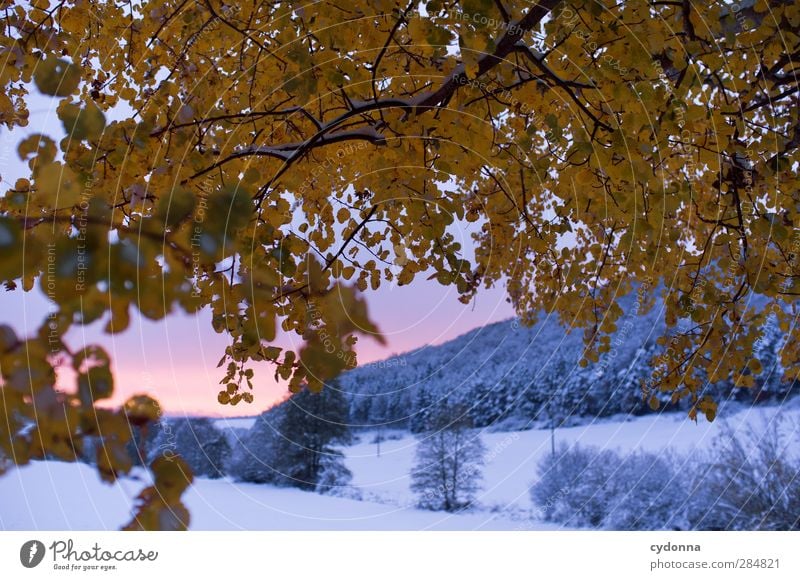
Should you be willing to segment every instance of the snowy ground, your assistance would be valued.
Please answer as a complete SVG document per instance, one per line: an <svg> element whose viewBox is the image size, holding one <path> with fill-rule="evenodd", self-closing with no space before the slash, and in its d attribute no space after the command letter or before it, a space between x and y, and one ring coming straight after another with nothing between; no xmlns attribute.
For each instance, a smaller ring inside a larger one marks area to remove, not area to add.
<svg viewBox="0 0 800 580"><path fill-rule="evenodd" d="M535 519L535 508L529 500L528 489L535 476L537 463L550 449L550 431L483 433L487 454L483 491L478 499L479 509L456 515L414 509L408 475L413 461L416 439L408 434L396 433L399 438L381 443L381 457L377 457L373 433L362 433L360 442L344 450L348 467L354 472L353 484L363 496L361 501L275 487L218 480L199 479L184 498L192 515L192 530L413 530L430 529L463 530L556 529ZM130 519L132 501L145 483L128 477L113 485L102 484L91 466L54 462L38 462L0 476L0 530L89 530L118 528ZM800 421L800 397L785 406L743 410L713 424L689 422L682 414L646 417L624 422L607 420L580 427L558 429L555 443L579 443L624 450L671 450L686 452L707 447L725 422L736 429L769 421L778 413Z"/></svg>
<svg viewBox="0 0 800 580"><path fill-rule="evenodd" d="M680 412L635 418L628 421L601 420L587 425L555 430L555 444L575 444L628 451L662 451L666 449L686 454L709 447L715 435L727 425L736 431L751 426L758 432L779 413L783 417L800 421L800 397L784 405L758 408L744 407L735 412L731 408L729 417L709 423L702 419L695 424ZM484 433L483 438L487 451L483 490L477 498L483 509L502 513L515 519L530 518L536 507L531 503L528 490L536 475L537 464L551 449L550 430L530 430L513 432ZM377 457L374 434L365 434L359 444L346 448L347 465L354 475L353 485L361 489L365 498L400 505L413 505L413 497L409 491L409 473L413 463L416 444L416 438L405 433L400 439L385 441L381 444L381 456Z"/></svg>
<svg viewBox="0 0 800 580"><path fill-rule="evenodd" d="M291 489L218 480L199 479L184 498L191 515L191 530L330 530L513 529L521 524L488 513L478 512L461 516L327 496ZM116 529L130 520L130 503L142 486L141 482L126 479L113 486L102 484L91 466L57 462L38 462L0 477L0 530L83 530Z"/></svg>

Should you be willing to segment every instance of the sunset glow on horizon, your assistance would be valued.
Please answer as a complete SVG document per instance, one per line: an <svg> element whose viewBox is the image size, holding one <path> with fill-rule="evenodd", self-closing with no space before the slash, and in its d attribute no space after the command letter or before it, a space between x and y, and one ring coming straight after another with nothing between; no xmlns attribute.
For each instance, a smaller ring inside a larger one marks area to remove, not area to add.
<svg viewBox="0 0 800 580"><path fill-rule="evenodd" d="M233 406L218 404L217 397L223 372L217 365L227 345L226 337L212 331L208 310L196 316L176 313L163 320L154 322L132 313L130 329L114 336L101 331L104 321L85 327L76 326L67 334L67 342L74 351L91 344L101 345L112 357L115 379L114 396L108 400L107 406L118 406L133 395L147 394L157 399L165 415L199 415L229 417L257 415L288 396L287 383L275 381L273 367L266 363L255 364L254 403ZM452 288L433 281L421 282L410 286L385 286L376 291L365 293L371 315L386 338L386 346L361 335L356 346L360 364L380 360L430 344L441 344L475 328L513 316L512 307L506 302L504 288L481 291L470 305L461 304ZM52 308L38 288L26 294L19 290L0 294L0 307L12 325L21 332L35 328ZM75 391L74 374L70 369L59 369L58 386L67 391ZM297 336L278 336L276 344L285 347L299 347Z"/></svg>

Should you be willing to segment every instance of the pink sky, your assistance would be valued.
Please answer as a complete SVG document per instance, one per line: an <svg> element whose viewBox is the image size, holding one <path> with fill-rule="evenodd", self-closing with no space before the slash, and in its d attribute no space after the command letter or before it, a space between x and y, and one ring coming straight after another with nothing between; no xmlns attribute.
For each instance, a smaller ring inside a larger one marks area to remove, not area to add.
<svg viewBox="0 0 800 580"><path fill-rule="evenodd" d="M107 335L102 332L102 322L86 327L75 327L68 335L68 343L73 350L88 344L99 344L109 352L114 362L116 386L113 402L118 403L135 394L147 393L156 397L168 414L204 414L226 416L253 415L267 408L286 394L286 384L274 382L272 366L265 363L255 366L255 401L252 405L222 406L216 400L223 371L216 367L227 343L224 335L218 335L212 330L208 310L197 316L175 315L161 321L154 322L134 316L128 330L118 335ZM360 338L357 348L360 363L378 360L428 344L440 344L474 328L512 316L513 312L501 289L482 291L470 306L460 303L452 286L447 287L421 278L408 287L386 286L366 294L372 317L387 338L385 347L368 338ZM44 296L37 290L27 293L19 291L0 293L0 322L10 324L21 334L26 330L31 334L51 308ZM59 375L59 384L66 389L74 389L74 378L68 371Z"/></svg>

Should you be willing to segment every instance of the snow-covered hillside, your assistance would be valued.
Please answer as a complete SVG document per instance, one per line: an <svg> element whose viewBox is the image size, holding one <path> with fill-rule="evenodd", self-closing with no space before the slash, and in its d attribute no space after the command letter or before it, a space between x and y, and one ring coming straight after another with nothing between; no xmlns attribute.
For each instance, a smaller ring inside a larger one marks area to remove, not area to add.
<svg viewBox="0 0 800 580"><path fill-rule="evenodd" d="M533 327L523 327L514 319L479 328L441 345L429 346L382 361L368 364L343 374L335 385L350 399L350 421L352 425L373 426L384 424L421 430L431 409L443 402L465 406L476 426L489 426L509 421L519 429L551 422L574 424L587 418L612 416L621 413L645 414L651 411L642 399L641 386L652 374L651 360L660 350L655 341L664 331L660 300L656 297L651 300L632 294L621 299L620 304L624 312L611 339L611 350L596 363L581 368L579 363L583 356L583 333L579 328L570 333L554 316L543 315ZM708 385L706 391L720 401L733 396L745 401L781 399L798 391L797 385L782 384L777 353L783 344L778 324L766 325L755 352L764 370L753 389L734 389L727 384ZM662 401L669 401L671 393L663 393Z"/></svg>
<svg viewBox="0 0 800 580"><path fill-rule="evenodd" d="M197 479L185 498L192 515L191 530L265 530L376 529L407 530L430 529L553 529L557 526L540 521L528 492L540 459L550 452L550 433L547 429L515 432L482 432L487 451L483 487L474 510L456 515L416 509L409 487L409 474L417 442L414 436L397 431L398 438L383 441L379 458L372 432L361 433L360 442L343 449L348 467L353 471L353 497L361 496L362 500L328 496L292 489L222 480ZM145 482L126 477L113 486L100 483L96 471L88 465L56 462L38 462L0 476L0 530L116 529L129 520L133 500ZM623 450L675 451L689 454L711 445L712 436L727 424L739 430L751 424L757 427L779 415L800 421L800 399L795 399L781 407L740 408L712 424L690 422L681 414L654 415L623 421L604 420L556 431L556 442L584 444Z"/></svg>

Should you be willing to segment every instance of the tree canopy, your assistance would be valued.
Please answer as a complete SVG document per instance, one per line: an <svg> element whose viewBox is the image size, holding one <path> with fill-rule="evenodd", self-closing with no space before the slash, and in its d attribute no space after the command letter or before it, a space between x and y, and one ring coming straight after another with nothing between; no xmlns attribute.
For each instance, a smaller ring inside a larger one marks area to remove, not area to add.
<svg viewBox="0 0 800 580"><path fill-rule="evenodd" d="M787 337L781 362L788 380L800 376L800 346L794 309L800 286L800 196L797 177L800 130L797 67L800 7L794 0L693 1L511 0L333 0L312 4L207 0L0 0L0 124L12 134L28 124L30 98L39 93L55 99L65 134L20 137L17 150L31 175L4 186L0 203L0 280L16 292L41 288L56 309L37 329L0 328L3 430L16 437L1 444L18 464L45 454L72 458L84 435L103 435L108 441L97 464L108 479L129 469L118 450L129 439L127 422L152 422L160 412L154 400L139 396L118 412L94 407L114 391L109 357L100 346L72 352L62 338L70 328L103 319L110 334L126 330L133 308L149 320L210 307L215 331L231 335L221 363L225 374L220 404L252 402L254 367L268 361L295 392L306 384L314 390L354 363L357 334L382 340L361 293L389 281L407 285L424 276L455 287L465 303L481 288L503 283L523 322L543 311L555 311L566 325L585 329L584 365L613 348L609 338L623 315L617 298L636 290L645 309L655 293L664 293L666 331L643 392L657 405L657 390L692 400L691 413L714 418L715 401L697 396L702 381L730 379L739 387L752 386L762 366L752 349L770 315ZM55 364L70 364L79 374L74 391L55 390ZM274 345L279 329L304 339L295 351ZM481 226L467 249L455 234L466 221Z"/></svg>

